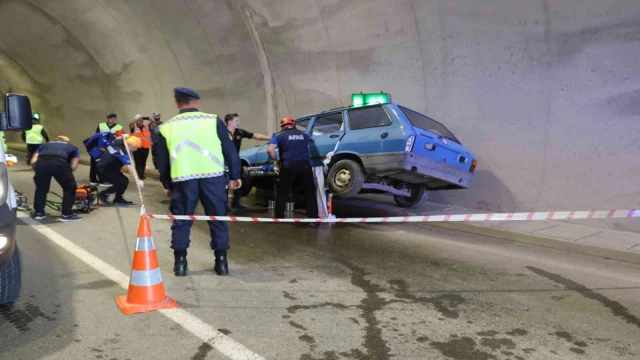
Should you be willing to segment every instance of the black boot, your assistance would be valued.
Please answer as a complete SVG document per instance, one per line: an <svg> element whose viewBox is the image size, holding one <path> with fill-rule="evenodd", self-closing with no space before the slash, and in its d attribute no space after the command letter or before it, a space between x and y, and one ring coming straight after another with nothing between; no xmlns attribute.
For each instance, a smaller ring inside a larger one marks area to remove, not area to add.
<svg viewBox="0 0 640 360"><path fill-rule="evenodd" d="M173 268L175 276L179 277L183 277L187 275L188 264L186 255L177 255L179 256L175 256L174 268Z"/></svg>
<svg viewBox="0 0 640 360"><path fill-rule="evenodd" d="M227 259L227 255L226 251L216 251L214 252L215 256L215 264L214 269L216 273L220 276L227 276L229 275Z"/></svg>

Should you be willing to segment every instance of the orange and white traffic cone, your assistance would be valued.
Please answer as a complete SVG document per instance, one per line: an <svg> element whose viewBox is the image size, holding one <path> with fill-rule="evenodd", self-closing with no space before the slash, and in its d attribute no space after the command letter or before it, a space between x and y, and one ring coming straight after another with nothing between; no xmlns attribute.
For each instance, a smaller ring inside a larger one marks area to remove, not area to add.
<svg viewBox="0 0 640 360"><path fill-rule="evenodd" d="M178 307L178 304L165 293L156 253L148 218L142 215L138 231L136 248L134 254L130 282L127 295L118 297L116 302L122 312L127 315L138 313Z"/></svg>

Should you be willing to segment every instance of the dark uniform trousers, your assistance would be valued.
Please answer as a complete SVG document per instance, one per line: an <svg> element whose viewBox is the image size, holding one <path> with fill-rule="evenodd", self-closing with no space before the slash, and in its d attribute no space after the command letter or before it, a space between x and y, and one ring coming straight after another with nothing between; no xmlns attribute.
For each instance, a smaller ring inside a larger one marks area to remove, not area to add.
<svg viewBox="0 0 640 360"><path fill-rule="evenodd" d="M95 158L91 157L90 164L90 182L94 183L98 183L99 181L97 169L97 163Z"/></svg>
<svg viewBox="0 0 640 360"><path fill-rule="evenodd" d="M118 168L111 168L113 169L99 171L99 176L102 181L112 185L103 192L106 196L107 195L115 194L117 199L122 198L127 188L129 183L129 179L123 174L122 174Z"/></svg>
<svg viewBox="0 0 640 360"><path fill-rule="evenodd" d="M35 153L42 144L27 144L27 165L30 165L31 161L32 158Z"/></svg>
<svg viewBox="0 0 640 360"><path fill-rule="evenodd" d="M145 173L146 165L149 154L149 148L139 148L132 154L134 159L136 171L140 179L145 179Z"/></svg>
<svg viewBox="0 0 640 360"><path fill-rule="evenodd" d="M280 185L277 196L275 214L277 218L284 218L285 204L294 185L300 180L304 189L304 195L305 199L307 216L310 218L318 218L318 209L316 197L316 189L314 177L311 167L308 161L289 162L286 167L281 168L279 177Z"/></svg>
<svg viewBox="0 0 640 360"><path fill-rule="evenodd" d="M187 181L173 182L171 186L172 195L169 209L172 215L193 215L199 202L201 202L207 216L225 216L227 210L226 205L227 199L226 180L226 176L219 176L210 178L186 180ZM190 244L190 230L194 221L174 220L172 228L171 248L175 250L184 250L188 248ZM210 246L212 250L225 251L229 248L229 233L227 223L220 221L208 221L211 238Z"/></svg>
<svg viewBox="0 0 640 360"><path fill-rule="evenodd" d="M71 215L73 205L75 200L77 185L72 171L67 162L61 159L57 159L47 158L43 156L36 161L34 180L36 187L34 199L34 209L35 213L44 213L44 209L48 191L49 193L52 176L63 189L62 206L62 215Z"/></svg>

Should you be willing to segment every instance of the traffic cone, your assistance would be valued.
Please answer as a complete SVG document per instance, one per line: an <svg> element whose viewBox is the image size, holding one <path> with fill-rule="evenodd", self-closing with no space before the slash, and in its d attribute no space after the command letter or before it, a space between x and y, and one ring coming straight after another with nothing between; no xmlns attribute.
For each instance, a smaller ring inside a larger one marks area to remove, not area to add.
<svg viewBox="0 0 640 360"><path fill-rule="evenodd" d="M178 307L178 304L166 294L162 280L154 244L148 218L142 215L138 231L136 248L134 254L130 282L127 295L118 297L116 302L122 312L129 315L131 314L151 311Z"/></svg>

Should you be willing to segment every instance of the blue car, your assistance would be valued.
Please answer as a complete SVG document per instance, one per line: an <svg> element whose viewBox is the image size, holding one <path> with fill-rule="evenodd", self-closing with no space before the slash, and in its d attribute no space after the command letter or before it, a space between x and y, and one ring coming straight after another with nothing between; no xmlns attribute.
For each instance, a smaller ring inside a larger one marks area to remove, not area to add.
<svg viewBox="0 0 640 360"><path fill-rule="evenodd" d="M334 109L296 120L296 127L310 134L312 141L310 148L314 166L321 166L328 153L333 152L324 181L335 196L346 198L362 193L390 193L399 206L410 208L426 201L429 191L468 188L474 179L477 161L468 149L442 124L418 112L394 103L383 103L374 105ZM272 189L277 175L266 152L267 144L239 152L243 165L243 192L248 193L252 187Z"/></svg>

